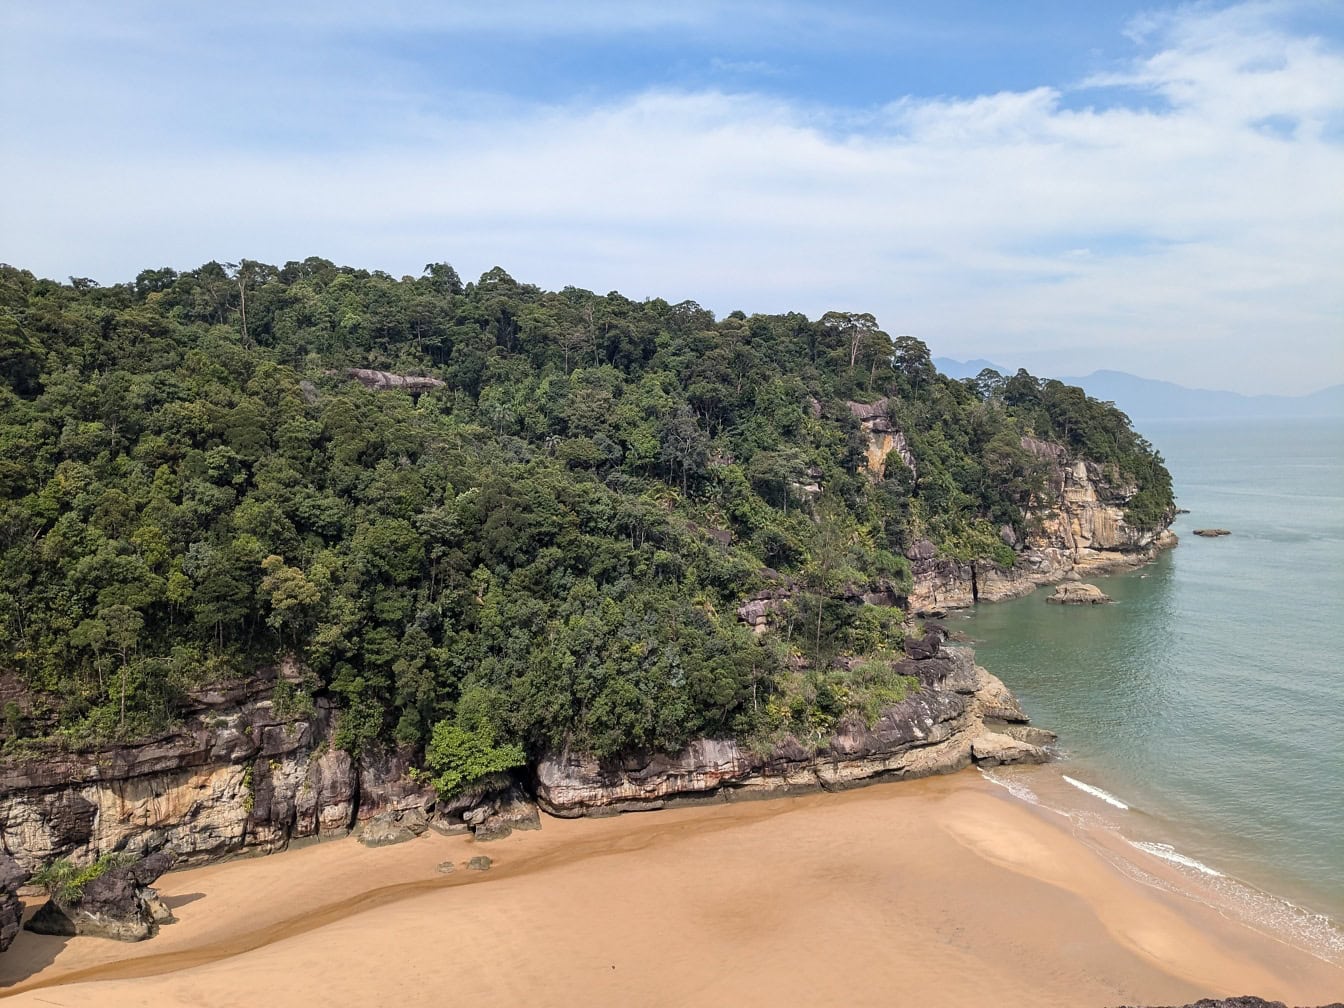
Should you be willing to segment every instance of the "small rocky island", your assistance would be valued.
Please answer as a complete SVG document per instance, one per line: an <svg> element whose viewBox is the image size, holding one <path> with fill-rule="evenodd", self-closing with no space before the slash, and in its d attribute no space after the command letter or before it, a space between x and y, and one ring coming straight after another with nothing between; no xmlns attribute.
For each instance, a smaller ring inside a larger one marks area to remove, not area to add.
<svg viewBox="0 0 1344 1008"><path fill-rule="evenodd" d="M1114 600L1101 591L1097 586L1085 583L1069 582L1058 586L1053 595L1047 597L1046 602L1064 605L1095 605L1112 603Z"/></svg>
<svg viewBox="0 0 1344 1008"><path fill-rule="evenodd" d="M1231 535L1230 530L1219 528L1208 528L1206 529L1199 529L1193 530L1193 534L1199 536L1207 538L1213 538Z"/></svg>

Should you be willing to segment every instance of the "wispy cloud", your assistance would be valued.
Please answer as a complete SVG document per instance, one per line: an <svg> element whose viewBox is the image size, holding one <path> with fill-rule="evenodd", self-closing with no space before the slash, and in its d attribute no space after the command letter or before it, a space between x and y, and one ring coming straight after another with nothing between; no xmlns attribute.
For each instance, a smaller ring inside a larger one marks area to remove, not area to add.
<svg viewBox="0 0 1344 1008"><path fill-rule="evenodd" d="M137 144L90 126L84 137L62 137L58 121L6 145L1 257L43 272L125 279L144 266L246 256L277 261L314 254L400 273L445 258L467 275L500 264L529 282L698 300L718 310L873 310L889 330L913 332L948 356L1010 357L1075 373L1110 366L1198 385L1301 392L1344 378L1344 147L1335 128L1344 114L1344 56L1326 42L1283 27L1277 6L1259 3L1227 9L1185 8L1147 19L1139 56L1072 89L1062 82L962 99L905 98L855 111L800 97L647 85L633 93L527 103L494 94L463 103L410 86L425 67L364 54L380 74L342 81L320 67L283 81L298 110L252 113L280 130L299 129L309 109L323 133L307 151L246 130L248 106L219 114L222 131L184 120L180 145L156 138L171 126L156 115ZM342 128L341 108L320 93L327 80L345 105L349 144L332 143L325 133ZM1110 100L1088 108L1078 97L1158 95L1158 106ZM178 117L200 92L187 88L162 106Z"/></svg>

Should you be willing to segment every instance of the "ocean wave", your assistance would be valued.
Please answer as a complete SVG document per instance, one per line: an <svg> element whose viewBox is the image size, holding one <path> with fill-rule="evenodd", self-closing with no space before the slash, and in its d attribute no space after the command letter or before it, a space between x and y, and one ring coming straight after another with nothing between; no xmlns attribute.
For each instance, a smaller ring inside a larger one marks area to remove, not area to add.
<svg viewBox="0 0 1344 1008"><path fill-rule="evenodd" d="M986 768L980 767L980 772L985 779L998 786L1003 788L1015 797L1034 805L1040 805L1041 803L1038 797L1032 789L1022 782L1008 779L999 776Z"/></svg>
<svg viewBox="0 0 1344 1008"><path fill-rule="evenodd" d="M1196 860L1178 852L1170 845L1161 843L1127 840L1130 845L1154 856L1172 863L1193 869L1205 875L1216 877L1224 877L1222 873Z"/></svg>
<svg viewBox="0 0 1344 1008"><path fill-rule="evenodd" d="M1104 790L1080 781L1067 775L1062 775L1062 779L1071 785L1117 808L1124 810L1129 810L1130 806Z"/></svg>

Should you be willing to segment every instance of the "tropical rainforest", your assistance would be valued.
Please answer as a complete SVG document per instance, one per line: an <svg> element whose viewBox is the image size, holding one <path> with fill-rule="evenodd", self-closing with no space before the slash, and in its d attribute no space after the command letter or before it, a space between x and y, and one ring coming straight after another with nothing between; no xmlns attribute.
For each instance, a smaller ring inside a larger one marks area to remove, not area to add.
<svg viewBox="0 0 1344 1008"><path fill-rule="evenodd" d="M1024 372L954 381L937 373L922 341L888 336L867 313L716 316L696 304L532 287L495 268L469 284L444 262L402 279L313 258L276 267L253 261L144 271L128 284L60 283L0 265L0 684L5 701L0 741L12 753L36 744L84 747L168 730L187 692L289 658L303 674L277 686L276 702L299 712L321 693L339 703L338 745L426 745L495 770L565 745L601 755L631 748L672 749L697 736L818 735L842 716L900 698L908 684L893 671L905 617L899 607L855 604L867 586L899 596L910 585L906 550L925 538L947 557L1010 565L1046 473L1022 436L1051 440L1137 486L1126 520L1140 528L1160 525L1173 507L1170 479L1159 456L1114 406ZM874 472L851 402L873 404L905 439L913 467L895 452ZM784 600L768 633L754 634L736 615L745 598L774 585ZM354 368L434 380L372 388Z"/></svg>

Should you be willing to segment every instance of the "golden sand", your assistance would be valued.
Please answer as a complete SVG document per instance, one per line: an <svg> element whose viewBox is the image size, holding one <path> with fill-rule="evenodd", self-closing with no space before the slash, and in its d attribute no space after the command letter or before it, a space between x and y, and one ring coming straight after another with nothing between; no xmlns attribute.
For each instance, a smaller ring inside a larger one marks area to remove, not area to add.
<svg viewBox="0 0 1344 1008"><path fill-rule="evenodd" d="M15 1005L192 1006L562 1005L662 1006L697 1005L1068 1006L1184 1003L1202 997L1252 993L1294 1004L1317 1004L1344 996L1344 971L1224 918L1201 904L1133 881L1053 817L1009 798L972 773L848 792L578 821L544 820L543 829L488 844L431 835L400 846L369 850L347 839L275 855L168 874L158 886L181 920L142 945L22 934L0 960L0 995ZM463 870L466 859L483 852L495 861L486 873ZM435 870L446 859L459 865L449 876Z"/></svg>

